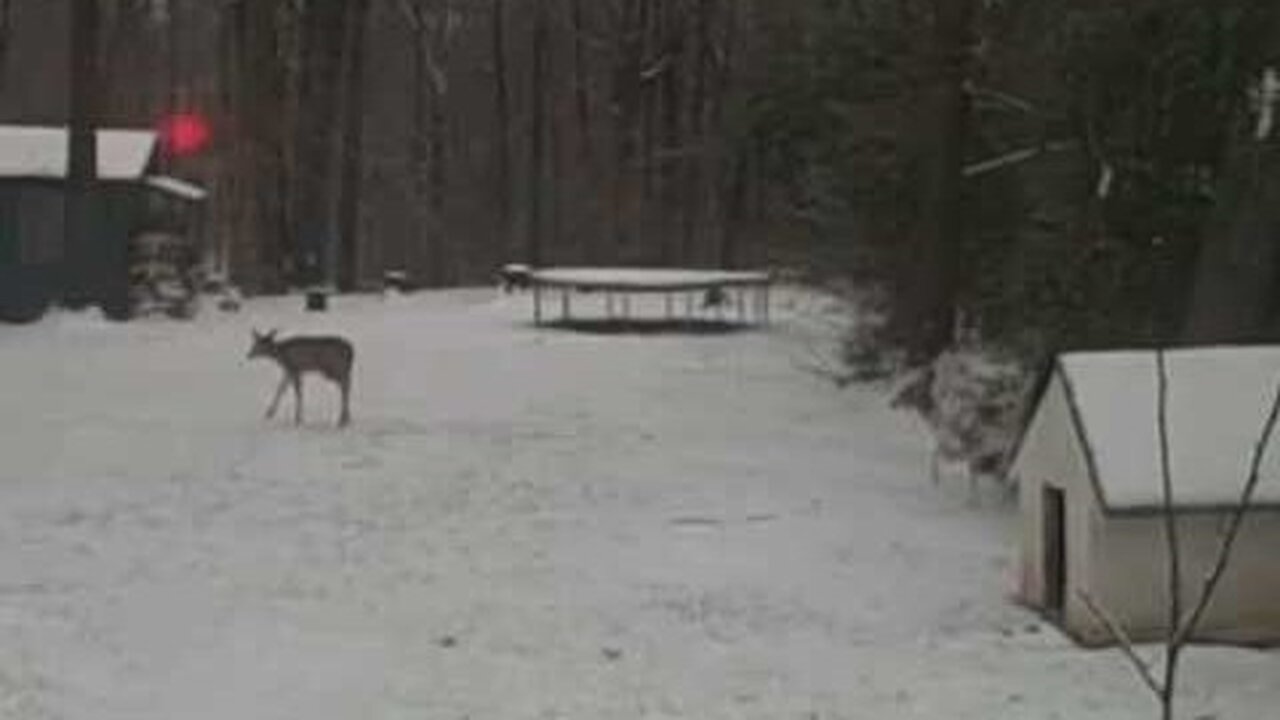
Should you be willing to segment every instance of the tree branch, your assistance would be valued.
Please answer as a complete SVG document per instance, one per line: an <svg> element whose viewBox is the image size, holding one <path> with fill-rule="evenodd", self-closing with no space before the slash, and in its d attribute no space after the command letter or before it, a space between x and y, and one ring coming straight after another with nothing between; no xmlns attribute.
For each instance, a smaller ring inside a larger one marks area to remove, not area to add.
<svg viewBox="0 0 1280 720"><path fill-rule="evenodd" d="M1075 141L1061 141L1009 152L994 158L970 164L963 168L963 177L975 177L1032 160L1047 152L1058 152L1073 149L1076 145Z"/></svg>
<svg viewBox="0 0 1280 720"><path fill-rule="evenodd" d="M1155 676L1149 664L1138 655L1133 642L1119 623L1097 604L1087 592L1081 590L1076 593L1097 620L1103 624L1119 645L1126 656L1131 662L1146 686L1156 695L1160 697L1164 696L1164 691Z"/></svg>
<svg viewBox="0 0 1280 720"><path fill-rule="evenodd" d="M973 99L989 99L1001 106L1017 110L1029 115L1043 117L1047 114L1040 110L1034 103L1006 92L978 86L971 81L966 81L965 90Z"/></svg>
<svg viewBox="0 0 1280 720"><path fill-rule="evenodd" d="M1168 439L1168 376L1165 350L1159 347L1156 351L1157 385L1157 422L1158 446L1162 487L1164 524L1167 550L1168 586L1168 615L1166 635L1166 650L1161 700L1165 715L1169 715L1181 646L1178 629L1182 614L1182 597L1181 578L1182 558L1178 533Z"/></svg>

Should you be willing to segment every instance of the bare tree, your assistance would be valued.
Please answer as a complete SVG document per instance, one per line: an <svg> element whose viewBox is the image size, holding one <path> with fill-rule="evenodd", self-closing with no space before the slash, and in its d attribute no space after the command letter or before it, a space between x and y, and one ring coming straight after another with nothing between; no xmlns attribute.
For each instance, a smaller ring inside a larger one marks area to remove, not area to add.
<svg viewBox="0 0 1280 720"><path fill-rule="evenodd" d="M0 0L0 87L2 89L7 72L10 50L10 37L12 29L12 0Z"/></svg>
<svg viewBox="0 0 1280 720"><path fill-rule="evenodd" d="M335 233L336 156L341 85L343 48L345 36L344 26L349 0L309 0L302 6L298 80L298 93L293 140L295 146L293 156L294 219L299 250L299 281L304 284L315 284L329 279L329 257Z"/></svg>
<svg viewBox="0 0 1280 720"><path fill-rule="evenodd" d="M291 231L286 207L287 185L287 146L284 130L287 119L287 77L284 61L281 20L286 8L280 0L234 0L222 8L222 115L228 135L229 156L224 158L221 233L230 238L229 257L238 281L251 291L280 291L293 273Z"/></svg>
<svg viewBox="0 0 1280 720"><path fill-rule="evenodd" d="M635 192L633 187L634 169L637 152L637 119L641 98L641 76L644 48L644 25L646 0L619 0L612 14L614 21L614 61L610 112L613 117L613 138L611 220L611 244L607 253L608 259L615 262L632 241L632 208Z"/></svg>
<svg viewBox="0 0 1280 720"><path fill-rule="evenodd" d="M349 292L356 289L358 274L360 216L363 184L363 145L365 109L364 95L365 49L370 0L352 0L348 7L345 61L340 184L338 192L338 227L339 247L337 267L337 284L340 291Z"/></svg>
<svg viewBox="0 0 1280 720"><path fill-rule="evenodd" d="M571 0L571 24L573 59L574 104L580 140L580 159L585 160L590 157L592 146L592 129L590 76L589 76L585 49L587 28L583 5L584 0Z"/></svg>
<svg viewBox="0 0 1280 720"><path fill-rule="evenodd" d="M423 260L427 265L425 277L430 285L446 285L452 277L450 244L447 233L446 213L450 183L450 161L447 138L449 128L448 103L450 96L450 69L451 47L456 20L452 0L400 0L399 6L413 34L413 127L410 142L414 182L421 209L417 212L427 248L426 258L418 251L415 272L421 273Z"/></svg>
<svg viewBox="0 0 1280 720"><path fill-rule="evenodd" d="M72 282L68 286L68 300L74 303L85 302L89 274L87 266L93 262L91 258L94 198L97 175L97 144L99 68L98 64L100 19L98 0L74 0L71 6L69 41L72 55L69 83L68 173L66 191L65 246L70 262Z"/></svg>
<svg viewBox="0 0 1280 720"><path fill-rule="evenodd" d="M498 203L497 240L502 246L504 251L510 251L512 204L511 115L508 82L508 61L505 0L492 0L491 49L493 61L493 77L495 134L496 142L496 187Z"/></svg>
<svg viewBox="0 0 1280 720"><path fill-rule="evenodd" d="M929 116L936 125L927 133L926 174L914 232L914 246L906 286L911 289L898 328L915 360L927 362L947 347L951 339L960 270L958 263L962 256L959 246L964 230L963 171L965 146L970 129L970 100L964 89L971 69L977 7L976 0L934 0L934 54L926 99Z"/></svg>
<svg viewBox="0 0 1280 720"><path fill-rule="evenodd" d="M544 205L547 195L545 188L547 154L546 150L547 132L546 126L549 86L548 82L549 46L549 20L545 0L533 0L533 21L530 82L532 107L529 122L530 145L527 194L529 203L528 236L525 261L535 267L542 264L544 253L543 240L544 230L543 225Z"/></svg>

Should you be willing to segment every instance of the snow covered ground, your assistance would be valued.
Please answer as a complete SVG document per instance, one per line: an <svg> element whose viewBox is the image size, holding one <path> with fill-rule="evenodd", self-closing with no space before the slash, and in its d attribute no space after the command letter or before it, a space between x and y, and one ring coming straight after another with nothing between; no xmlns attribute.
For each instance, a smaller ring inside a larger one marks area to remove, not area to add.
<svg viewBox="0 0 1280 720"><path fill-rule="evenodd" d="M772 330L721 335L590 335L529 328L527 297L499 298L487 288L394 299L339 298L332 314L306 316L298 299L251 302L239 315L206 314L190 325L165 321L112 325L77 315L57 315L36 326L0 328L0 645L0 717L111 720L545 719L678 718L842 719L1149 718L1154 706L1118 654L1080 651L1007 599L1015 555L1010 510L966 505L967 486L931 486L920 428L871 388L835 392L830 384L798 369L820 324L806 320L806 296L783 297ZM332 389L312 383L304 429L260 418L278 376L269 364L244 361L251 327L342 331L357 344L352 428L335 431ZM1185 717L1270 718L1280 694L1280 654L1198 648L1185 663Z"/></svg>

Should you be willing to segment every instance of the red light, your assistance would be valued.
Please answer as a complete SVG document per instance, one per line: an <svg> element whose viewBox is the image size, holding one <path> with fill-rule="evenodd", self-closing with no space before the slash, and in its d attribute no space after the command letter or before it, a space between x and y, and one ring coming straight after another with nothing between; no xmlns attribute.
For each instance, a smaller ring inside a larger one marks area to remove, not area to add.
<svg viewBox="0 0 1280 720"><path fill-rule="evenodd" d="M181 113L165 117L160 129L161 141L169 154L175 156L185 156L194 154L204 149L211 139L211 133L208 123L202 116L192 113Z"/></svg>

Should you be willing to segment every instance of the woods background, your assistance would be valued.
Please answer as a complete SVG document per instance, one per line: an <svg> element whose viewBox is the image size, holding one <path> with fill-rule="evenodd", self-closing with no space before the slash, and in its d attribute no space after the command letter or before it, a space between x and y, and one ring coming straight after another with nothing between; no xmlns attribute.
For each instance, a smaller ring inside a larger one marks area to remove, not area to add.
<svg viewBox="0 0 1280 720"><path fill-rule="evenodd" d="M96 7L100 123L149 127L169 111L192 110L212 118L215 142L200 156L173 160L167 171L208 185L214 195L206 222L224 268L249 291L271 292L329 277L346 291L376 284L386 270L404 270L422 287L486 281L500 262L786 267L850 281L883 312L875 334L851 340L847 356L857 363L892 349L914 361L929 360L967 330L1037 357L1059 349L1159 342L1267 341L1277 337L1280 194L1275 115L1280 88L1280 8L1259 0L1029 0L439 0L0 0L0 121L66 124L71 12Z"/></svg>

